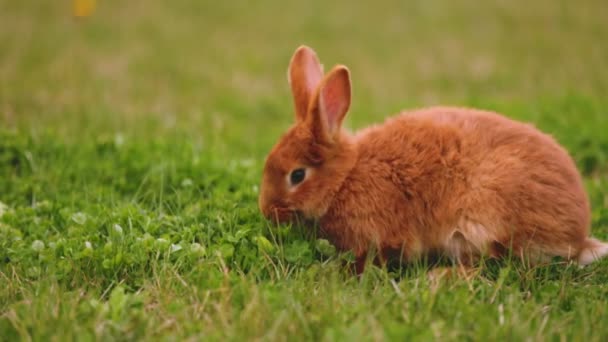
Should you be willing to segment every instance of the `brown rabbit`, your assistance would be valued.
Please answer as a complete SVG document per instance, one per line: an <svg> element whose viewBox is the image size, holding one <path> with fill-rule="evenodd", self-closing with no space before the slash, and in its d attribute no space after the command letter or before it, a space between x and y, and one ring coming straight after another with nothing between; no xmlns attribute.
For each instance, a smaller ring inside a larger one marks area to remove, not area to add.
<svg viewBox="0 0 608 342"><path fill-rule="evenodd" d="M566 151L551 137L526 124L516 122L492 112L461 108L437 107L404 113L354 134L341 130L341 124L350 106L351 90L349 71L345 66L337 65L326 76L313 50L303 45L295 51L289 66L289 80L294 97L296 122L272 149L266 161L258 204L264 216L278 222L290 222L297 218L318 222L320 233L342 250L352 250L357 258L357 271L361 273L369 247L375 248L381 261L395 255L406 261L437 253L446 255L462 265L469 265L481 256L499 257L507 253L534 259L559 256L585 265L608 254L608 244L589 237L590 215L589 203L575 164Z"/></svg>

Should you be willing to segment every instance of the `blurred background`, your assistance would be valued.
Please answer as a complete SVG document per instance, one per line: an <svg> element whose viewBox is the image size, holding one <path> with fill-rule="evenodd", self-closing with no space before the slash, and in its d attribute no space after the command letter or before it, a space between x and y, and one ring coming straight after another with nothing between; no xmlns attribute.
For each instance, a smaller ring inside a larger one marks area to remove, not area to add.
<svg viewBox="0 0 608 342"><path fill-rule="evenodd" d="M555 134L570 147L583 143L570 136L583 132L586 137L607 128L608 88L608 2L603 0L475 1L407 1L379 0L371 2L335 1L210 1L184 0L166 1L66 0L62 1L0 0L0 119L3 125L33 132L46 131L60 132L60 139L79 140L105 132L145 138L155 135L177 133L196 139L230 145L233 153L262 155L292 120L292 104L286 78L288 60L296 47L304 43L316 49L326 69L339 62L350 67L354 86L353 104L347 125L356 129L404 109L437 104L477 106L504 112L510 116L530 121Z"/></svg>

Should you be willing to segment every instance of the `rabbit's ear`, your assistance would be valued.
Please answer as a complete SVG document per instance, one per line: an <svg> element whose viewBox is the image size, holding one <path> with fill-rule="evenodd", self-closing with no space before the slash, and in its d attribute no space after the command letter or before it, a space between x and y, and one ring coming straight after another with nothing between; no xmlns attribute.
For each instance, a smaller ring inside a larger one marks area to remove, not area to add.
<svg viewBox="0 0 608 342"><path fill-rule="evenodd" d="M314 91L323 77L323 72L322 67L314 51L310 48L306 46L300 46L295 52L291 59L288 74L288 80L290 84L294 100L296 117L296 121L303 121L307 115L309 103Z"/></svg>
<svg viewBox="0 0 608 342"><path fill-rule="evenodd" d="M351 100L351 84L349 71L346 66L338 65L330 71L322 82L316 94L315 102L311 112L311 123L314 133L319 140L328 140L332 142L339 131L343 120L350 106Z"/></svg>

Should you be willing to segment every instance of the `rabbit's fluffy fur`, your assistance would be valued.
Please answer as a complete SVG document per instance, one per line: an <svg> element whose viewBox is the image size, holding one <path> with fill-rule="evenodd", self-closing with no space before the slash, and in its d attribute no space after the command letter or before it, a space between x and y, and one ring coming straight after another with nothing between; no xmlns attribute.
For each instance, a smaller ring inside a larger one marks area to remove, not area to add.
<svg viewBox="0 0 608 342"><path fill-rule="evenodd" d="M575 164L566 151L552 138L529 125L514 121L495 113L473 109L438 107L402 113L379 125L369 127L353 135L341 130L341 124L350 106L350 78L348 68L338 65L325 75L313 49L303 46L296 50L289 67L289 80L294 98L296 122L271 150L266 162L259 201L260 209L266 217L280 223L300 219L317 222L321 233L341 250L352 250L357 258L358 271L362 271L363 263L371 246L378 251L378 259L382 261L392 257L409 260L432 254L444 254L464 265L471 265L481 256L500 257L508 253L536 260L557 256L587 264L607 254L608 245L589 237L590 215L589 203ZM305 176L301 182L292 185L291 172L304 168Z"/></svg>

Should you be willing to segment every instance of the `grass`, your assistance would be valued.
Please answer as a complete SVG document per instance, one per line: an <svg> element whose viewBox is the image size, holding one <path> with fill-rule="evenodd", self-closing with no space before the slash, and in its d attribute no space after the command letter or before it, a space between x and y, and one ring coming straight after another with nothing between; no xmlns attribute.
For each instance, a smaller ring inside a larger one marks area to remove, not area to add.
<svg viewBox="0 0 608 342"><path fill-rule="evenodd" d="M386 0L369 3L311 1L298 3L263 0L245 4L181 0L163 3L159 1L101 1L92 17L75 20L67 3L24 1L0 1L0 271L0 340L181 340L185 339L232 340L566 340L605 341L608 337L608 260L581 269L558 262L533 268L509 260L483 266L481 275L469 281L459 279L433 284L426 280L427 264L391 270L369 267L359 280L344 269L350 255L338 255L328 243L297 227L269 227L257 212L257 192L265 154L292 119L291 100L286 81L287 62L294 49L302 42L314 47L327 67L340 62L351 67L355 99L346 126L360 129L404 108L441 104L477 106L530 122L556 137L571 152L583 174L593 206L593 235L608 240L608 59L606 1L592 0L578 4L568 1L426 1L418 3Z"/></svg>

